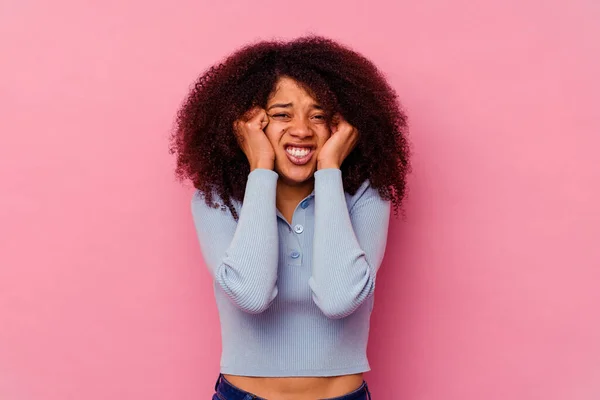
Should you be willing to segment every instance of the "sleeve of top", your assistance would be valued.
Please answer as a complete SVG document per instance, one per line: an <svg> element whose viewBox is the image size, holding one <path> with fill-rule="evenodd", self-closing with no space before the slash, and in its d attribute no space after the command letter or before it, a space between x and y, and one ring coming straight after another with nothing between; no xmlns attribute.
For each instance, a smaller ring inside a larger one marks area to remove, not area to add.
<svg viewBox="0 0 600 400"><path fill-rule="evenodd" d="M276 209L276 186L278 175L275 171L264 169L256 169L249 174L243 202L237 223L227 209L209 207L200 193L196 191L191 203L192 214L203 257L215 282L227 295L236 306L246 312L256 314L265 311L276 297L278 290L276 285L278 262L278 237Z"/></svg>
<svg viewBox="0 0 600 400"><path fill-rule="evenodd" d="M351 314L367 299L374 293L376 274L383 258L386 245L390 212L390 202L382 199L376 190L371 188L366 181L356 193L357 199L348 211L340 169L331 168L315 171L315 225L313 247L313 260L312 273L309 283L314 301L327 317L336 319L345 317Z"/></svg>

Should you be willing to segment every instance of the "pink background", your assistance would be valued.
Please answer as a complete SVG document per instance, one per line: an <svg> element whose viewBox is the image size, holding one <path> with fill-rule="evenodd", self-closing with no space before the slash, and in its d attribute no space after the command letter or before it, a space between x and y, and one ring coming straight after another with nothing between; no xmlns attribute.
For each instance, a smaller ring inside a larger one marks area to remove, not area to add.
<svg viewBox="0 0 600 400"><path fill-rule="evenodd" d="M600 167L599 77L600 3L594 0L511 1L343 1L258 2L176 1L20 1L0 4L0 182L0 400L209 399L217 373L220 350L218 320L208 273L203 265L189 210L190 189L175 182L166 141L176 109L198 73L243 43L260 38L289 38L309 32L327 35L355 47L379 65L399 93L411 119L414 160L406 218L392 221L387 255L379 278L369 351L373 371L367 375L376 400L506 400L590 400L600 398Z"/></svg>

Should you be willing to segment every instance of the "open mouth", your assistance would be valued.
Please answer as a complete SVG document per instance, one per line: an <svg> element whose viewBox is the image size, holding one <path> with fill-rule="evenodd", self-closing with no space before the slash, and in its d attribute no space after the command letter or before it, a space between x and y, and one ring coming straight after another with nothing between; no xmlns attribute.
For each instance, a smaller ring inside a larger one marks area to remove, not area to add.
<svg viewBox="0 0 600 400"><path fill-rule="evenodd" d="M286 154L291 162L297 165L303 165L309 162L312 157L314 153L314 149L312 146L308 146L286 145L285 150Z"/></svg>

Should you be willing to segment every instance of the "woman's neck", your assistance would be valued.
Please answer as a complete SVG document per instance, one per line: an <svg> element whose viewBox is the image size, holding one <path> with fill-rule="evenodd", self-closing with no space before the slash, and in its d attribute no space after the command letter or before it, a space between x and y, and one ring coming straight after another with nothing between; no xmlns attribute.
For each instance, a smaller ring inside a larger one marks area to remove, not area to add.
<svg viewBox="0 0 600 400"><path fill-rule="evenodd" d="M291 224L294 211L300 201L309 195L314 190L314 178L300 184L291 185L279 179L277 183L276 194L276 204L277 208L288 222Z"/></svg>

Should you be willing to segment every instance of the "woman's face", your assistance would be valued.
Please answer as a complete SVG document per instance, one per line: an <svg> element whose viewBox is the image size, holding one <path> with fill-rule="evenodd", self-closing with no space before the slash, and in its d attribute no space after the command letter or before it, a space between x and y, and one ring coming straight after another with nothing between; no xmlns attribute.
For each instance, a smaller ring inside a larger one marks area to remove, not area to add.
<svg viewBox="0 0 600 400"><path fill-rule="evenodd" d="M264 131L274 149L275 155L275 170L286 183L291 185L300 184L312 178L317 166L317 155L331 134L324 112L313 97L297 84L295 80L288 77L281 77L278 82L265 107L268 116L269 122Z"/></svg>

